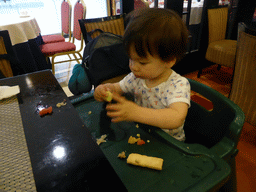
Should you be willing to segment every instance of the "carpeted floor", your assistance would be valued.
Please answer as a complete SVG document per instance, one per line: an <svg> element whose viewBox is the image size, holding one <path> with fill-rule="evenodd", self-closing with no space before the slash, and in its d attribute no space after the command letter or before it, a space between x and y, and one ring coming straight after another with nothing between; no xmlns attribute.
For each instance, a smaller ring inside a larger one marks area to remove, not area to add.
<svg viewBox="0 0 256 192"><path fill-rule="evenodd" d="M237 180L237 192L254 192L256 189L256 176L255 172L256 168L256 127L249 124L249 123L245 122L242 132L240 140L238 144L238 148L239 152L236 158ZM217 64L210 67L205 69L204 69L202 74L200 78L197 78L197 72L195 72L184 75L186 77L198 81L211 87L221 93L225 96L228 97L231 89L233 70L227 67L222 67L218 72L217 68ZM196 94L197 93L192 93L191 99L197 102L204 103L209 110L211 107L211 102L204 100L201 96Z"/></svg>

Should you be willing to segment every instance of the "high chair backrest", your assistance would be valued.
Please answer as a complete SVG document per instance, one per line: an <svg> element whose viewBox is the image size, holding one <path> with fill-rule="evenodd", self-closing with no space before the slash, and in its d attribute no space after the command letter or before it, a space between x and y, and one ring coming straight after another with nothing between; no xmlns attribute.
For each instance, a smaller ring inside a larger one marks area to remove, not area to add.
<svg viewBox="0 0 256 192"><path fill-rule="evenodd" d="M63 0L62 4L61 5L61 16L62 36L65 36L63 35L68 34L69 36L69 42L71 38L71 20L72 10L72 6L69 0Z"/></svg>
<svg viewBox="0 0 256 192"><path fill-rule="evenodd" d="M224 40L226 36L226 32L228 16L228 7L224 7L222 8L208 9L208 17L209 39L209 43L216 41Z"/></svg>
<svg viewBox="0 0 256 192"><path fill-rule="evenodd" d="M124 16L122 15L115 15L117 16L112 16L99 18L91 19L84 19L79 21L82 32L84 38L86 43L89 41L87 38L88 33L96 29L100 29L105 32L109 32L117 35L121 35L121 37L124 33ZM97 37L100 33L101 32L96 32L92 34L91 38L93 38Z"/></svg>
<svg viewBox="0 0 256 192"><path fill-rule="evenodd" d="M201 105L191 100L191 106L188 112L185 123L184 128L186 136L186 141L189 143L198 143L203 145L209 148L214 148L219 150L218 154L222 157L226 156L231 154L236 147L239 140L244 122L245 117L243 111L234 103L226 97L220 93L205 85L194 80L188 79L191 86L191 90L204 96L208 101L212 102L212 109L208 110ZM226 144L226 149L219 149L221 145L225 146Z"/></svg>

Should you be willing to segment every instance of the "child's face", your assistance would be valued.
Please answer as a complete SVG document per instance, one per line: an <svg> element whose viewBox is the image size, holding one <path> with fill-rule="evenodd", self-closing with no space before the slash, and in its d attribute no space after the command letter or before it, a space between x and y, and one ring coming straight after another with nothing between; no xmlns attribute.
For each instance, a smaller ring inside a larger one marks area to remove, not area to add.
<svg viewBox="0 0 256 192"><path fill-rule="evenodd" d="M175 61L171 62L171 66L170 64L163 61L158 57L154 57L148 53L147 56L147 58L143 58L139 56L138 55L133 47L133 45L130 50L130 61L129 66L134 75L138 78L152 80L162 78L168 76L169 76L171 68L175 63Z"/></svg>

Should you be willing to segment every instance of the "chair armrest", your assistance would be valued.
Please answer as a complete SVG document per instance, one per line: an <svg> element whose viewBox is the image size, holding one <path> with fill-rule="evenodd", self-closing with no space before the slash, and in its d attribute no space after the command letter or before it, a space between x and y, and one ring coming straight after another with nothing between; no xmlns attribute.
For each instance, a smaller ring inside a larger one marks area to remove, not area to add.
<svg viewBox="0 0 256 192"><path fill-rule="evenodd" d="M153 128L152 134L157 138L163 142L167 143L167 144L171 145L176 148L183 151L183 152L188 154L191 155L205 155L212 158L216 156L217 156L217 154L212 152L210 153L209 154L209 149L204 146L200 144L190 144L179 141L174 138L159 128Z"/></svg>
<svg viewBox="0 0 256 192"><path fill-rule="evenodd" d="M74 105L78 104L78 103L83 101L86 100L93 99L94 97L93 93L94 95L94 90L91 90L90 92L79 95L80 96L75 96L70 99L70 103L71 101L72 105Z"/></svg>
<svg viewBox="0 0 256 192"><path fill-rule="evenodd" d="M210 149L210 150L216 154L221 158L225 160L227 160L233 155L235 150L236 150L235 147L235 142L230 139L226 137L224 137L224 138Z"/></svg>

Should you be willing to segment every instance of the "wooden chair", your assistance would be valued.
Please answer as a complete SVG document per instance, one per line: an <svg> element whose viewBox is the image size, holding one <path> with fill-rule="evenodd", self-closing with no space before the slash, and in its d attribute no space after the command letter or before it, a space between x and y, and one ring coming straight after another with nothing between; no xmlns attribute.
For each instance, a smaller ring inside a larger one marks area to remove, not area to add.
<svg viewBox="0 0 256 192"><path fill-rule="evenodd" d="M123 36L124 32L124 16L122 15L116 15L114 16L104 17L100 18L90 19L83 19L79 20L79 22L84 39L86 44L92 39L96 37L101 33L96 30L92 35L88 35L96 29L100 29L105 32L111 32L111 33ZM102 82L103 84L106 83L110 83L119 82L123 77L127 75L128 74L124 74L110 79Z"/></svg>
<svg viewBox="0 0 256 192"><path fill-rule="evenodd" d="M237 54L233 80L232 87L230 95L230 99L239 106L243 110L246 115L246 121L252 125L256 126L256 88L255 90L256 84L256 49L255 51L256 45L256 34L249 34L246 32L241 32L238 42Z"/></svg>
<svg viewBox="0 0 256 192"><path fill-rule="evenodd" d="M82 56L80 53L82 50L84 45L82 36L81 31L78 20L80 19L84 19L86 14L86 8L85 4L82 0L78 0L74 7L74 26L73 33L72 42L61 42L45 44L41 45L41 50L48 61L49 56L50 57L52 58L52 73L55 74L55 64L60 63L72 61L77 61L77 64L81 62L78 60L82 60ZM64 56L62 55L66 55L69 57L69 61L65 59L57 62L55 62L55 58L59 56ZM81 42L80 47L79 49L76 49L75 40L75 39ZM70 55L73 55L74 59L71 58Z"/></svg>
<svg viewBox="0 0 256 192"><path fill-rule="evenodd" d="M2 30L4 31L0 31L0 70L2 74L6 77L11 77L13 76L13 72L11 67L11 63L15 57L14 50L13 52L12 44L10 39L9 32L6 30Z"/></svg>
<svg viewBox="0 0 256 192"><path fill-rule="evenodd" d="M80 27L86 44L90 41L91 38L94 38L96 37L101 33L97 31L90 36L89 33L95 30L96 29L100 29L105 32L111 32L111 33L123 36L124 32L124 16L122 15L115 15L117 16L112 16L99 18L91 19L83 19L79 20Z"/></svg>
<svg viewBox="0 0 256 192"><path fill-rule="evenodd" d="M72 10L72 6L69 0L63 0L62 4L61 5L61 26L62 30L61 31L61 35L46 35L42 36L43 41L45 44L52 43L61 42L65 42L64 34L69 36L69 43L71 40L71 20Z"/></svg>
<svg viewBox="0 0 256 192"><path fill-rule="evenodd" d="M221 66L232 67L234 67L235 61L237 42L236 40L231 40L225 39L226 33L227 24L228 16L228 7L223 7L225 8L208 9L208 14L209 36L209 41L207 50L205 58L209 61L218 64L218 70L219 70ZM202 69L201 68L198 73L198 79L202 73Z"/></svg>

